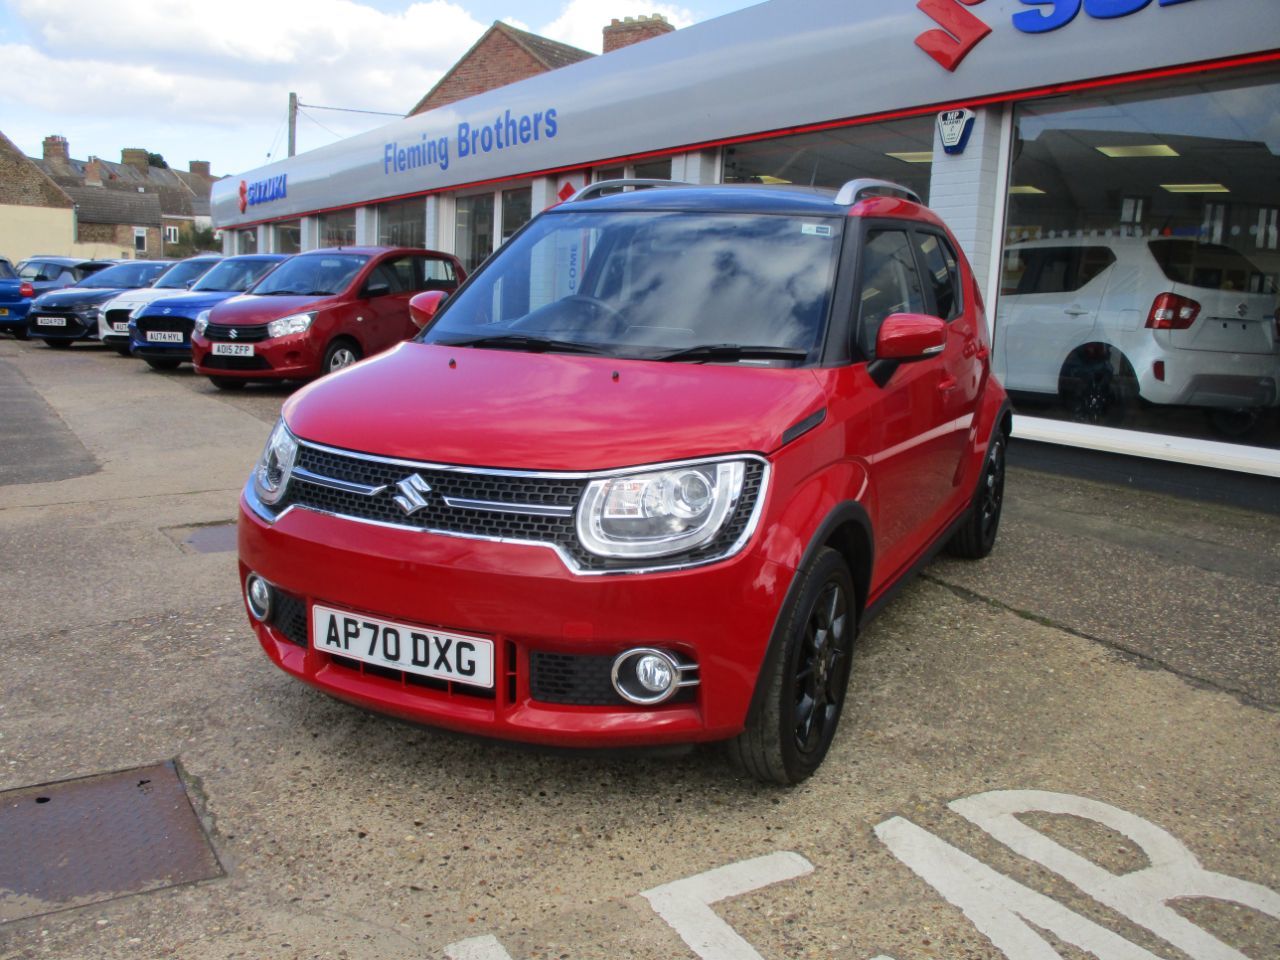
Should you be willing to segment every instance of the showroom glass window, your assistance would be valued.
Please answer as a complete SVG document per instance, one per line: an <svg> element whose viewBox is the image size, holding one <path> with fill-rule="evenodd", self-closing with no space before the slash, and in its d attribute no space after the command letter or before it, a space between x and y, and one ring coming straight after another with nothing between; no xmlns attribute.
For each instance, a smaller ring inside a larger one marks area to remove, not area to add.
<svg viewBox="0 0 1280 960"><path fill-rule="evenodd" d="M1001 288L995 323L995 370L1012 392L1019 413L1115 427L1280 448L1277 385L1280 375L1277 293L1280 282L1280 73L1270 72L1205 74L1186 81L1122 91L1103 90L1017 105Z"/></svg>
<svg viewBox="0 0 1280 960"><path fill-rule="evenodd" d="M455 252L469 274L489 255L493 248L494 230L495 196L493 192L456 198Z"/></svg>
<svg viewBox="0 0 1280 960"><path fill-rule="evenodd" d="M317 219L318 224L319 246L324 247L354 246L356 242L356 234L355 211L352 209L321 214Z"/></svg>
<svg viewBox="0 0 1280 960"><path fill-rule="evenodd" d="M912 189L928 202L934 138L934 117L928 116L881 123L850 126L826 131L749 142L726 147L724 151L723 181L735 183L793 184L837 188L850 180L865 177L889 180Z"/></svg>
<svg viewBox="0 0 1280 960"><path fill-rule="evenodd" d="M241 230L237 232L237 252L240 254L253 254L258 252L258 237L257 230L253 228Z"/></svg>
<svg viewBox="0 0 1280 960"><path fill-rule="evenodd" d="M285 254L294 254L301 251L301 220L289 220L274 225L274 252Z"/></svg>
<svg viewBox="0 0 1280 960"><path fill-rule="evenodd" d="M532 218L532 191L530 186L501 191L502 241L504 242L517 230Z"/></svg>
<svg viewBox="0 0 1280 960"><path fill-rule="evenodd" d="M407 200L377 206L377 218L378 240L379 245L421 247L425 246L426 208L425 198L418 197Z"/></svg>

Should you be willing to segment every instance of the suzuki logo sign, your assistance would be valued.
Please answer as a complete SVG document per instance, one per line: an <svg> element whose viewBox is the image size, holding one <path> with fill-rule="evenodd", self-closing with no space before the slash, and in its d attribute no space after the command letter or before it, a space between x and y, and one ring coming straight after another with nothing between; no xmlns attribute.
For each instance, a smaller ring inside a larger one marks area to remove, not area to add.
<svg viewBox="0 0 1280 960"><path fill-rule="evenodd" d="M394 501L407 515L411 515L428 506L426 496L431 493L432 488L419 474L414 473L395 484L400 493L394 497Z"/></svg>

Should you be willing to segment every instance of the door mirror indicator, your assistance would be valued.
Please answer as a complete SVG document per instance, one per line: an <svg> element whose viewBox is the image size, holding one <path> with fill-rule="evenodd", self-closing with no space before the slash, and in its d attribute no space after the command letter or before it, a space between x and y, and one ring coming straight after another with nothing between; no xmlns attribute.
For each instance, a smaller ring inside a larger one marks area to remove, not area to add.
<svg viewBox="0 0 1280 960"><path fill-rule="evenodd" d="M884 320L877 334L876 347L876 357L880 360L893 360L901 362L919 360L941 353L944 348L948 328L944 321L936 317L920 314L901 313L891 315Z"/></svg>

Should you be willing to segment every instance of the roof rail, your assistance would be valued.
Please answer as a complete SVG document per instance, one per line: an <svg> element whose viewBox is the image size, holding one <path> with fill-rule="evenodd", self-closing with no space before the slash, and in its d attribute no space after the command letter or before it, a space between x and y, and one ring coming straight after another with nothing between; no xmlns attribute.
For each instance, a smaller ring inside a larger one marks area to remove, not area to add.
<svg viewBox="0 0 1280 960"><path fill-rule="evenodd" d="M694 186L691 183L666 179L612 179L614 180L599 181L588 185L578 191L565 202L569 203L589 199L603 193L607 190L621 190L629 187L634 189L683 186Z"/></svg>
<svg viewBox="0 0 1280 960"><path fill-rule="evenodd" d="M908 188L892 182L878 179L860 178L845 183L838 192L834 202L839 205L852 205L862 199L864 195L873 191L883 191L891 194L896 194L918 204L923 204L918 194Z"/></svg>

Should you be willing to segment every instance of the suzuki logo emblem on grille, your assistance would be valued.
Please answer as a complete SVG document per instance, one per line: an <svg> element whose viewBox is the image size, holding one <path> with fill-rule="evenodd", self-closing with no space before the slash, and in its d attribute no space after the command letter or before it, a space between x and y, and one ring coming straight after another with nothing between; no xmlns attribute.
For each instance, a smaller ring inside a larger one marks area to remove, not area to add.
<svg viewBox="0 0 1280 960"><path fill-rule="evenodd" d="M238 332L236 329L232 329L228 334L229 338L234 340L238 338Z"/></svg>
<svg viewBox="0 0 1280 960"><path fill-rule="evenodd" d="M1248 302L1242 302L1237 306L1236 310L1238 317L1243 318L1247 317L1248 313Z"/></svg>
<svg viewBox="0 0 1280 960"><path fill-rule="evenodd" d="M396 487L401 493L394 498L396 503L408 516L428 506L426 495L431 494L432 488L419 474L415 473L396 483Z"/></svg>
<svg viewBox="0 0 1280 960"><path fill-rule="evenodd" d="M171 314L171 308L163 308L162 312L165 316Z"/></svg>

